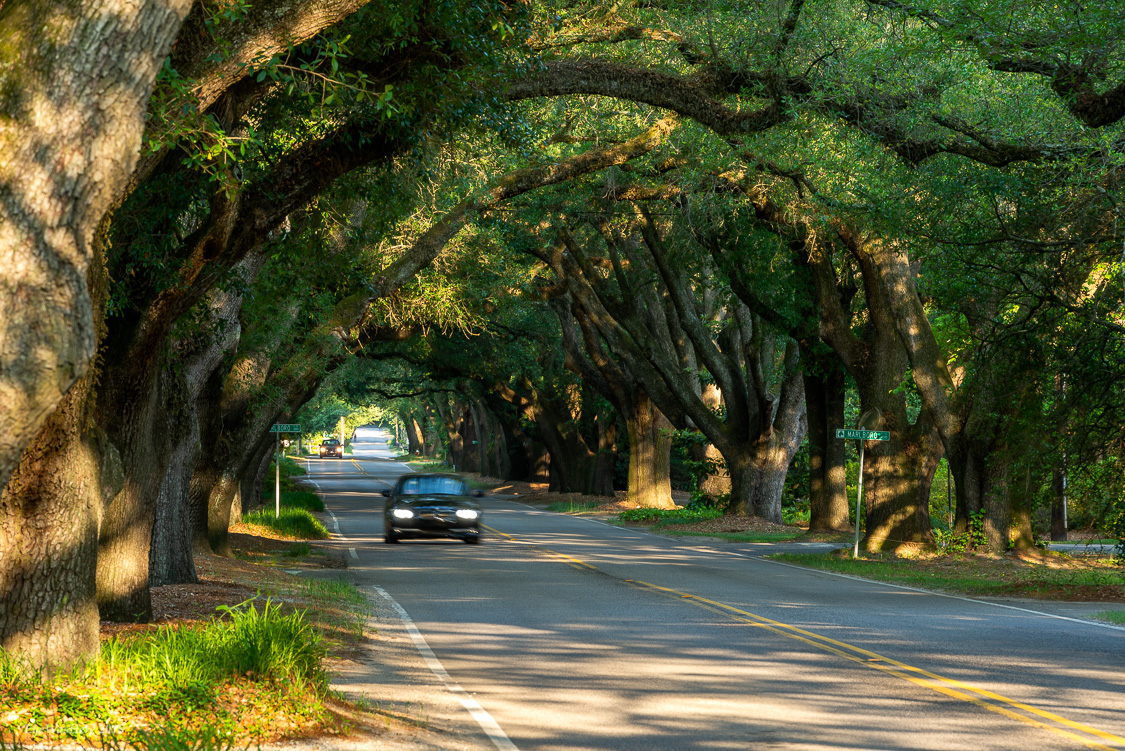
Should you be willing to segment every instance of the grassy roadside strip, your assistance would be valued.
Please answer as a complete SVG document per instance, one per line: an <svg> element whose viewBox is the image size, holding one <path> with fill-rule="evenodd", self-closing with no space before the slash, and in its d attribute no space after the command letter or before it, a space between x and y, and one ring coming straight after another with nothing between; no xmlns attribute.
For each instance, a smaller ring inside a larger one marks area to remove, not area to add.
<svg viewBox="0 0 1125 751"><path fill-rule="evenodd" d="M1125 609L1120 610L1101 611L1095 614L1096 618L1118 625L1125 626Z"/></svg>
<svg viewBox="0 0 1125 751"><path fill-rule="evenodd" d="M1017 597L1055 600L1125 602L1125 572L1108 557L1074 557L1056 553L1026 556L959 555L935 555L913 558L898 558L891 556L866 556L856 560L837 554L783 554L769 556L775 560L795 565L908 586L976 596Z"/></svg>
<svg viewBox="0 0 1125 751"><path fill-rule="evenodd" d="M104 624L100 657L86 665L50 676L30 669L0 649L0 750L17 749L30 745L76 744L115 749L234 749L295 736L349 734L358 727L387 727L387 722L329 692L326 666L361 654L368 637L364 630L372 608L365 595L343 579L310 578L286 573L286 545L242 533L236 537L273 550L250 563L236 546L234 558L196 556L201 583L154 588L153 600L163 602L161 624ZM306 508L289 508L313 519ZM311 500L298 498L294 504L308 506Z"/></svg>
<svg viewBox="0 0 1125 751"><path fill-rule="evenodd" d="M679 536L693 536L722 539L729 542L750 543L784 542L802 540L802 533L799 529L795 533L783 532L708 532L673 530L657 530L664 534Z"/></svg>

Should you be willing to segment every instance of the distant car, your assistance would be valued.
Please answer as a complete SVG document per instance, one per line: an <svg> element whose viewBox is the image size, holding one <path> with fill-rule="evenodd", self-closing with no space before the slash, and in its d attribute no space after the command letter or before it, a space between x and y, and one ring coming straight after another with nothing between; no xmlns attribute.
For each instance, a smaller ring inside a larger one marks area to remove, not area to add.
<svg viewBox="0 0 1125 751"><path fill-rule="evenodd" d="M403 475L392 490L381 493L387 498L384 511L385 543L396 543L405 538L437 538L446 537L460 539L469 544L479 543L482 512L480 505L471 498L484 496L480 490L471 490L465 481L455 475L419 473Z"/></svg>
<svg viewBox="0 0 1125 751"><path fill-rule="evenodd" d="M343 458L343 447L338 439L333 439L323 440L319 447L319 454L320 458L331 457Z"/></svg>

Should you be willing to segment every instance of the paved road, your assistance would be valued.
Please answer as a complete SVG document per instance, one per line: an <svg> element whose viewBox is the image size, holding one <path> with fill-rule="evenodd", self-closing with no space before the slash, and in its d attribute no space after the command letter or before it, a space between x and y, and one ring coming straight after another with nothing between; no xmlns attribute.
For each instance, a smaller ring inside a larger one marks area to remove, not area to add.
<svg viewBox="0 0 1125 751"><path fill-rule="evenodd" d="M384 445L358 443L354 460L310 460L311 475L325 494L345 547L351 548L350 573L359 585L389 597L417 627L416 643L432 650L429 666L475 714L498 748L526 751L788 749L1016 749L1125 748L1125 630L1015 607L937 595L790 567L760 558L756 551L670 539L536 510L504 498L484 499L489 533L478 547L454 541L421 541L392 546L381 543L381 490L406 468L388 460Z"/></svg>

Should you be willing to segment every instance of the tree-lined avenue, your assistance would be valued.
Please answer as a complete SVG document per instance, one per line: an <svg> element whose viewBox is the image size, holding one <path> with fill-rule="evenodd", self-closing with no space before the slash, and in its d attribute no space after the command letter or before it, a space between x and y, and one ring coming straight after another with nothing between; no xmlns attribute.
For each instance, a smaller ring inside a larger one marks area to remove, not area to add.
<svg viewBox="0 0 1125 751"><path fill-rule="evenodd" d="M737 545L719 549L529 508L507 498L485 498L486 524L493 530L478 549L449 540L386 546L381 539L382 491L405 467L384 459L383 447L357 436L355 459L310 461L310 471L357 559L349 559L350 574L360 587L382 586L408 612L450 675L485 707L519 749L909 748L928 749L1125 748L1125 715L1122 711L1124 630L1037 613L808 571L745 555Z"/></svg>

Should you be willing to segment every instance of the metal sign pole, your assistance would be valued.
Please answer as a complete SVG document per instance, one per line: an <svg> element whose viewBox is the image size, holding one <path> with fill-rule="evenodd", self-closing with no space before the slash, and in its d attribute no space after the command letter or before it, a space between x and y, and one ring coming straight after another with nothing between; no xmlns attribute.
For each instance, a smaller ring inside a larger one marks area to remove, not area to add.
<svg viewBox="0 0 1125 751"><path fill-rule="evenodd" d="M864 454L865 441L859 441L859 468L857 498L855 520L855 540L853 554L853 559L858 559L858 553L860 534L859 535L861 515L860 517L863 492L863 476Z"/></svg>
<svg viewBox="0 0 1125 751"><path fill-rule="evenodd" d="M947 512L949 528L952 532L954 522L952 506L952 487L949 460L948 462L948 455L946 459L947 473Z"/></svg>
<svg viewBox="0 0 1125 751"><path fill-rule="evenodd" d="M281 453L281 445L280 432L277 433L277 446L275 480L275 518L279 518L280 514L280 475Z"/></svg>

